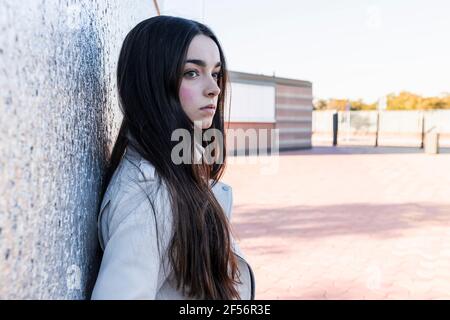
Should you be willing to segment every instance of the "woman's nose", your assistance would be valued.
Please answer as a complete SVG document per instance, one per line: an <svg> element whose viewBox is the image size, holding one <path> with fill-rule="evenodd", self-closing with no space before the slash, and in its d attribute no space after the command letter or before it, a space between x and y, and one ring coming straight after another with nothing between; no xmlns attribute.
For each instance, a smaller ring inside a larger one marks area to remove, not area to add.
<svg viewBox="0 0 450 320"><path fill-rule="evenodd" d="M215 79L214 81L210 81L208 87L206 88L206 92L207 96L212 97L214 97L220 94L220 90L221 91Z"/></svg>

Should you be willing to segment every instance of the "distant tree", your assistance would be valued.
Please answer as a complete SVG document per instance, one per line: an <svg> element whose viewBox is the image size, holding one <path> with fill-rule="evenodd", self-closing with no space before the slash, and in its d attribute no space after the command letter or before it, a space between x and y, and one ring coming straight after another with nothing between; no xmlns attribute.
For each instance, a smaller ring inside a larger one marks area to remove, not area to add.
<svg viewBox="0 0 450 320"><path fill-rule="evenodd" d="M387 110L418 110L422 102L422 98L418 95L414 94L404 91L403 91L396 95L392 93L388 95L387 100Z"/></svg>
<svg viewBox="0 0 450 320"><path fill-rule="evenodd" d="M366 110L364 111L372 110L376 110L377 106L376 103L368 104L363 102L362 99L358 99L360 100L353 101L351 102L352 106L352 110Z"/></svg>
<svg viewBox="0 0 450 320"><path fill-rule="evenodd" d="M340 111L345 111L348 101L347 99L329 99L327 105L327 109L334 109Z"/></svg>
<svg viewBox="0 0 450 320"><path fill-rule="evenodd" d="M327 101L323 99L318 99L313 102L313 109L316 110L326 110L327 108Z"/></svg>
<svg viewBox="0 0 450 320"><path fill-rule="evenodd" d="M387 95L387 110L427 110L450 109L450 93L443 94L439 97L423 97L419 95L405 91L403 91L398 94L391 93ZM352 110L377 110L377 102L370 103L366 103L361 99L356 100L342 99L319 99L314 104L314 110L332 110L345 111L348 104L350 104Z"/></svg>

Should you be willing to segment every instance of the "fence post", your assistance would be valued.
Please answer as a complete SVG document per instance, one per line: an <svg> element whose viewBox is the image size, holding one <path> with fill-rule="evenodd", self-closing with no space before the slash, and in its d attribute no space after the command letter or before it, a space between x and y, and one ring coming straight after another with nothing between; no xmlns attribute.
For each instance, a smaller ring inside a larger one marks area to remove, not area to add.
<svg viewBox="0 0 450 320"><path fill-rule="evenodd" d="M422 110L421 115L421 144L420 148L424 148L425 131L425 114Z"/></svg>
<svg viewBox="0 0 450 320"><path fill-rule="evenodd" d="M336 112L334 113L333 114L333 146L335 146L337 145L338 129L338 113Z"/></svg>
<svg viewBox="0 0 450 320"><path fill-rule="evenodd" d="M380 112L378 109L377 113L376 122L376 134L375 143L375 147L378 147L379 131L379 124L380 116Z"/></svg>

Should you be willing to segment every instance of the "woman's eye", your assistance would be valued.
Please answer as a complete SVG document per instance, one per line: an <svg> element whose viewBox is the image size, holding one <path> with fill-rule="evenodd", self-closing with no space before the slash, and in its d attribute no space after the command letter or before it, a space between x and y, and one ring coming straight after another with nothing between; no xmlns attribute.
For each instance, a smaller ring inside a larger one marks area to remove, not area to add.
<svg viewBox="0 0 450 320"><path fill-rule="evenodd" d="M198 74L197 72L192 70L193 71L188 71L184 73L184 75L190 77L188 78L192 78L196 75L198 75Z"/></svg>
<svg viewBox="0 0 450 320"><path fill-rule="evenodd" d="M191 70L186 72L183 74L189 78L196 78L194 77L199 76L199 74L198 72L194 70ZM215 73L214 73L211 75L215 78L213 79L219 79L221 75L221 73L219 72Z"/></svg>

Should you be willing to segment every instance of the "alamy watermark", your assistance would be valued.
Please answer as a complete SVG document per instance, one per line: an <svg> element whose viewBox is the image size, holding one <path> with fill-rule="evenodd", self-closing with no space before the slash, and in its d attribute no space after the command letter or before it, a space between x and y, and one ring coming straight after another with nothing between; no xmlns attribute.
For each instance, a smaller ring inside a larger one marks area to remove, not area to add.
<svg viewBox="0 0 450 320"><path fill-rule="evenodd" d="M228 129L226 132L227 149L236 153L236 157L228 157L227 163L250 164L261 164L261 174L274 174L278 172L279 164L279 129L259 129L258 131L254 129ZM224 163L224 156L222 150L224 150L224 136L220 130L212 128L208 129L203 133L201 126L201 122L194 122L194 129L193 138L189 131L182 128L174 130L171 136L171 140L179 142L173 148L171 154L171 159L174 164L200 164L203 162L209 164L220 164ZM201 143L204 142L209 142L205 148ZM246 151L249 151L249 156L246 155Z"/></svg>

